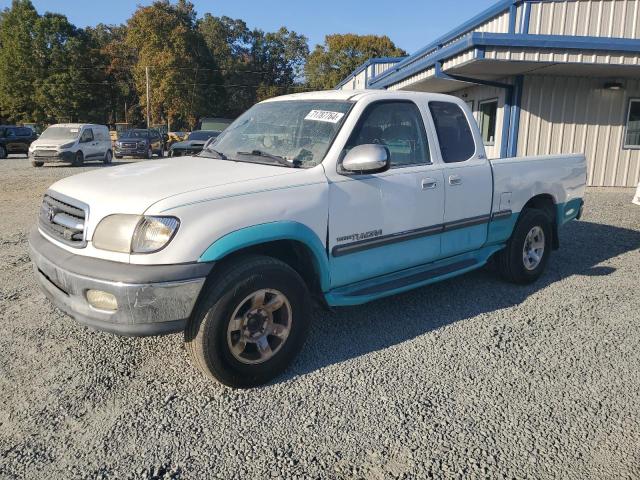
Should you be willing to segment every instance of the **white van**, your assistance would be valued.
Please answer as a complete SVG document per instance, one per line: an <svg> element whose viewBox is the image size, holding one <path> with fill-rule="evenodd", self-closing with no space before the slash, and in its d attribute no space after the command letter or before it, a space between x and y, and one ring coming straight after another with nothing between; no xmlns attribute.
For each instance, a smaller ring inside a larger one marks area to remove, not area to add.
<svg viewBox="0 0 640 480"><path fill-rule="evenodd" d="M34 167L41 167L44 163L59 162L70 163L75 166L81 166L86 160L97 160L107 164L111 163L113 157L112 152L112 146L107 126L94 124L55 124L50 126L41 134L39 138L30 145L29 156Z"/></svg>

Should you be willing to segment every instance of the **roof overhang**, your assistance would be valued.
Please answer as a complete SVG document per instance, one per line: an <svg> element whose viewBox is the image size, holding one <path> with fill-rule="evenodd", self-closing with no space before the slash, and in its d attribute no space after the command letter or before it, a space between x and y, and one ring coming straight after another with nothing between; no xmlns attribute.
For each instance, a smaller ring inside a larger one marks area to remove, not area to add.
<svg viewBox="0 0 640 480"><path fill-rule="evenodd" d="M436 92L449 92L461 88L460 82L439 78L435 68L438 63L443 72L486 80L491 80L513 75L534 74L611 77L640 76L640 40L596 37L576 37L549 35L536 35L485 33L474 32L466 35L455 42L428 55L410 62L406 60L370 81L370 88L382 88L424 90Z"/></svg>

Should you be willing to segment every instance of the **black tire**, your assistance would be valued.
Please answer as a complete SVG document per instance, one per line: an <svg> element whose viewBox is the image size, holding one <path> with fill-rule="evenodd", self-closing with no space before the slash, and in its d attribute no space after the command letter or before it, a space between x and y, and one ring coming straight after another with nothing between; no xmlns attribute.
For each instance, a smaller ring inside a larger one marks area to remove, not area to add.
<svg viewBox="0 0 640 480"><path fill-rule="evenodd" d="M78 151L75 156L73 160L72 165L76 167L82 166L84 163L84 157L82 151Z"/></svg>
<svg viewBox="0 0 640 480"><path fill-rule="evenodd" d="M7 158L7 151L5 147L1 145L0 146L0 159L4 159Z"/></svg>
<svg viewBox="0 0 640 480"><path fill-rule="evenodd" d="M119 160L120 159L124 158L120 155L115 155L114 157Z"/></svg>
<svg viewBox="0 0 640 480"><path fill-rule="evenodd" d="M32 166L35 167L42 167L44 163L45 162L39 161L31 161Z"/></svg>
<svg viewBox="0 0 640 480"><path fill-rule="evenodd" d="M552 229L551 220L545 212L537 209L527 209L522 212L511 237L507 243L506 248L498 253L495 260L499 272L504 279L512 283L523 284L532 283L540 277L546 267L552 247ZM544 249L540 259L535 268L530 269L526 267L523 252L527 236L535 227L541 228L544 235Z"/></svg>
<svg viewBox="0 0 640 480"><path fill-rule="evenodd" d="M103 161L104 164L107 165L112 163L113 157L111 150L108 150L105 154Z"/></svg>
<svg viewBox="0 0 640 480"><path fill-rule="evenodd" d="M147 159L151 159L153 156L153 151L151 146L149 146L148 150L145 157Z"/></svg>
<svg viewBox="0 0 640 480"><path fill-rule="evenodd" d="M159 159L164 157L164 152L162 148L161 148L157 155Z"/></svg>
<svg viewBox="0 0 640 480"><path fill-rule="evenodd" d="M310 323L309 313L310 295L303 280L298 273L286 264L271 257L251 255L222 266L215 276L207 282L185 332L185 346L194 364L206 375L225 385L236 388L248 388L261 385L271 380L285 370L302 348L308 332ZM290 329L288 336L276 350L272 357L262 363L248 364L239 361L232 352L228 340L228 328L235 310L243 305L244 300L260 289L273 289L284 294L291 308Z"/></svg>

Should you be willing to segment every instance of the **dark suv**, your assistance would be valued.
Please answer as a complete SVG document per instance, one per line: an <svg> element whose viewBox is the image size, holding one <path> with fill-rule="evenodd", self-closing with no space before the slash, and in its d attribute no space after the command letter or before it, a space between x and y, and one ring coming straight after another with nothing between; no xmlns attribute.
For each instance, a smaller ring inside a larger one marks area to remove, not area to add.
<svg viewBox="0 0 640 480"><path fill-rule="evenodd" d="M157 130L151 129L133 129L120 133L114 147L114 154L115 158L119 159L126 156L151 159L154 153L159 157L163 157L164 151L164 141L161 135Z"/></svg>
<svg viewBox="0 0 640 480"><path fill-rule="evenodd" d="M28 151L30 144L38 138L32 129L27 127L12 126L0 125L0 159L4 159L10 154L23 154L28 155Z"/></svg>

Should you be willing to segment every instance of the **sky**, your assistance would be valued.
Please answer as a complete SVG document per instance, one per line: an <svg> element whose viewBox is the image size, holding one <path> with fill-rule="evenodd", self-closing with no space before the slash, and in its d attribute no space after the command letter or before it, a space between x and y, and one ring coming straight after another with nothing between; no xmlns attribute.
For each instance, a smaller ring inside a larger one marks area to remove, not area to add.
<svg viewBox="0 0 640 480"><path fill-rule="evenodd" d="M249 27L272 31L284 26L308 37L311 50L317 43L322 43L325 35L333 33L346 33L388 35L397 46L411 53L464 22L496 2L492 0L325 0L318 3L305 0L192 0L200 17L205 13L243 19ZM131 1L121 0L31 0L40 14L49 11L65 14L74 25L81 27L91 26L98 23L117 24L125 22L138 5L147 5L153 2L146 0ZM0 0L0 9L10 6L12 0Z"/></svg>

